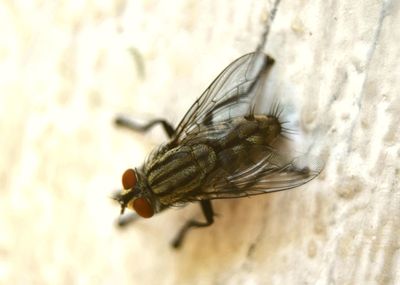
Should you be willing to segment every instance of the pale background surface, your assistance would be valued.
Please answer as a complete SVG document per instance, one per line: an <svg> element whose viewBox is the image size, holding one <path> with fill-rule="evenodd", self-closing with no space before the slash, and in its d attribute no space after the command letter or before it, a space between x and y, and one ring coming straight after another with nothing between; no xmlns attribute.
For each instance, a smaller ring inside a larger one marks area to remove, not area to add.
<svg viewBox="0 0 400 285"><path fill-rule="evenodd" d="M314 148L326 161L325 170L319 178L301 189L246 199L215 202L217 220L211 228L191 232L181 250L177 252L169 248L169 242L186 219L201 214L196 205L168 212L152 219L139 222L122 233L112 226L120 209L108 198L112 190L120 186L120 176L126 168L140 165L153 146L165 139L159 129L146 136L116 129L111 123L116 113L128 113L149 117L162 115L176 124L190 105L228 63L256 47L269 3L262 1L76 1L3 1L0 7L0 284L400 284L400 159L399 129L400 109L400 2L367 0L345 1L282 1L265 51L277 60L271 76L272 88L279 94L290 94L297 98L302 129L315 138ZM138 61L132 59L128 48L136 49ZM144 70L139 67L142 59Z"/></svg>

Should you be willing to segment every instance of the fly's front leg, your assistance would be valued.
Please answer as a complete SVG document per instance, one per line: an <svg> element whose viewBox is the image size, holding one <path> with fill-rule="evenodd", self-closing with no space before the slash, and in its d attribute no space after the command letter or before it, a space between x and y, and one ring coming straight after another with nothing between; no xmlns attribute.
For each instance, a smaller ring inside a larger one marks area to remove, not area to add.
<svg viewBox="0 0 400 285"><path fill-rule="evenodd" d="M130 224L136 221L139 217L136 213L128 213L130 214L125 214L120 216L117 221L116 223L118 227L122 228L125 227Z"/></svg>
<svg viewBox="0 0 400 285"><path fill-rule="evenodd" d="M182 245L183 240L187 233L189 229L194 228L207 227L213 224L214 220L214 213L212 207L211 201L209 200L204 200L200 202L202 210L202 211L206 219L206 221L205 222L201 222L194 220L190 220L186 222L186 223L181 229L178 233L174 240L173 239L172 245L174 248L178 248Z"/></svg>
<svg viewBox="0 0 400 285"><path fill-rule="evenodd" d="M115 121L115 125L125 127L134 131L141 132L146 132L153 127L158 124L161 124L164 130L170 139L175 134L175 130L170 123L163 119L156 119L152 120L145 124L139 124L123 116L118 116Z"/></svg>

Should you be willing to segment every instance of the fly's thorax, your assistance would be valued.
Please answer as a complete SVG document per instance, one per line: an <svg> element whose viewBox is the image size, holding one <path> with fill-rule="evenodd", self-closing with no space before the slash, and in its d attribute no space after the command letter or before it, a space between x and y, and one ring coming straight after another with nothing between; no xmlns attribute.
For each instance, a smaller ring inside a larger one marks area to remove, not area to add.
<svg viewBox="0 0 400 285"><path fill-rule="evenodd" d="M158 155L153 156L152 160L144 167L144 171L149 187L157 200L162 204L168 206L172 205L179 201L185 194L202 186L207 175L214 169L216 162L216 155L214 149L210 146L206 144L196 144L192 145L185 145L176 147L169 150Z"/></svg>

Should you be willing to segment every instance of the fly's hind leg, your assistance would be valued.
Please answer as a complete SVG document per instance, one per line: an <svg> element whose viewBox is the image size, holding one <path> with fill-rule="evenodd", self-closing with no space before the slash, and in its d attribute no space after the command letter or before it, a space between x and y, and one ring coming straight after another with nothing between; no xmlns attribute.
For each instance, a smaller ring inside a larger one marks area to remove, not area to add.
<svg viewBox="0 0 400 285"><path fill-rule="evenodd" d="M156 125L161 124L164 130L170 139L175 133L175 130L170 123L163 119L156 119L152 120L147 123L143 124L139 124L128 118L124 116L118 116L115 120L115 124L118 126L124 127L134 131L141 132L146 132Z"/></svg>
<svg viewBox="0 0 400 285"><path fill-rule="evenodd" d="M181 246L184 239L189 229L194 228L207 227L213 224L214 220L214 213L212 207L211 201L209 200L200 201L202 211L206 219L206 221L204 222L200 222L196 220L191 220L187 221L185 225L181 228L177 235L172 242L172 246L175 248L179 248Z"/></svg>

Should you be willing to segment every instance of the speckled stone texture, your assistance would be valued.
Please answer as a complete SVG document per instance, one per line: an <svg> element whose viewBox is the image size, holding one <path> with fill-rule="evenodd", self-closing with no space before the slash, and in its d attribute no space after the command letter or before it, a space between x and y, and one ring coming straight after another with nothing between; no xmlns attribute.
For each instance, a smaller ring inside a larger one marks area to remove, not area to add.
<svg viewBox="0 0 400 285"><path fill-rule="evenodd" d="M168 244L181 225L189 218L201 216L197 205L174 209L148 220L142 220L122 232L113 227L120 208L108 198L120 185L121 174L126 168L139 166L153 147L166 139L159 128L144 136L115 128L111 122L117 113L131 114L141 118L166 117L176 125L191 104L226 65L239 56L253 50L257 44L271 3L266 1L63 1L2 1L0 6L0 284L400 284L400 146L399 142L400 102L400 2L368 0L344 1L281 1L265 51L276 59L276 63L269 79L270 92L293 97L297 104L301 130L312 138L311 148L325 161L325 169L316 180L296 190L243 199L218 201L213 204L218 215L212 227L190 232L181 251L173 251Z"/></svg>

